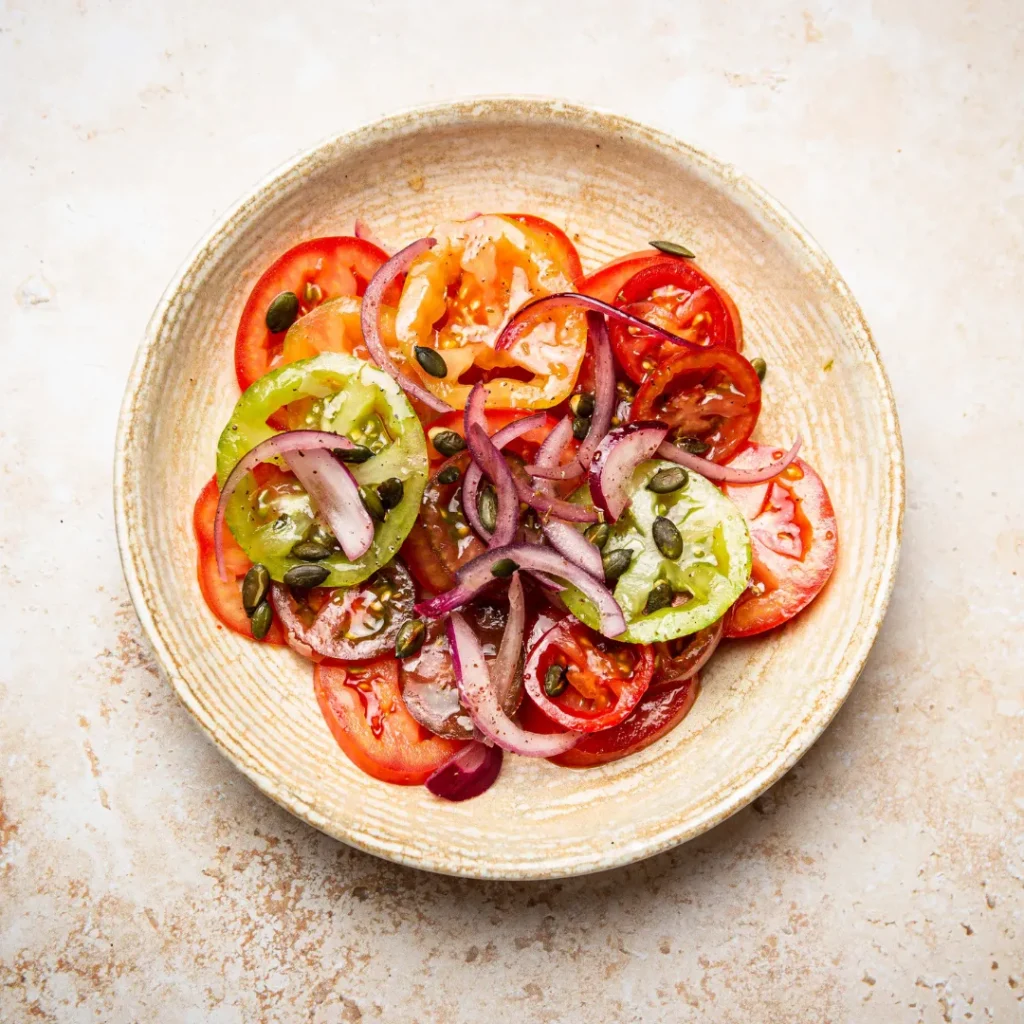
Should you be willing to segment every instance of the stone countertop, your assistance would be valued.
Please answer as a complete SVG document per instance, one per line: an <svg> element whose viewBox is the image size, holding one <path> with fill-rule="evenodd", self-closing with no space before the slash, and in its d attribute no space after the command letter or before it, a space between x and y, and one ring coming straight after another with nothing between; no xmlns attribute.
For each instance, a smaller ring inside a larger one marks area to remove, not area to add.
<svg viewBox="0 0 1024 1024"><path fill-rule="evenodd" d="M1024 32L1018 0L756 4L656 0L505 4L359 4L12 2L0 6L0 172L4 233L0 262L3 358L0 703L0 1021L293 1022L756 1021L1010 1022L1024 1020L1024 773L1022 437L1024 217ZM478 883L417 873L361 854L320 835L264 799L214 751L155 671L129 603L115 547L111 497L112 442L124 381L149 314L171 274L216 215L278 163L321 138L406 106L471 94L548 93L612 109L659 126L741 167L798 215L836 261L872 323L899 401L909 473L903 559L889 615L860 683L829 730L795 769L753 805L693 843L626 869L578 880L535 884Z"/></svg>

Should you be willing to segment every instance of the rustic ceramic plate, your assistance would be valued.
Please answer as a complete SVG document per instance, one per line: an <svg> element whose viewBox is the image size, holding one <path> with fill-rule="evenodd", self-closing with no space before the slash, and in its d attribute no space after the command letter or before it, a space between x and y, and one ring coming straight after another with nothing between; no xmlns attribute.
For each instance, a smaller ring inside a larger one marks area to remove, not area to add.
<svg viewBox="0 0 1024 1024"><path fill-rule="evenodd" d="M128 384L115 458L118 537L131 596L159 661L180 697L221 751L266 794L314 826L354 846L405 864L460 875L503 878L550 878L610 868L648 856L705 831L748 803L791 767L828 724L855 682L882 620L897 563L904 487L898 420L886 376L858 306L829 260L791 217L743 175L676 140L625 119L554 101L503 99L449 105L400 115L327 142L281 169L235 207L200 243L154 312ZM743 315L747 354L762 354L770 366L757 438L785 444L799 431L807 440L804 455L827 481L837 512L843 548L832 581L810 610L788 628L760 640L725 644L705 675L702 694L682 727L638 756L583 773L510 756L498 784L482 797L459 805L441 802L421 788L394 787L369 779L345 759L325 727L313 697L310 666L288 650L262 648L221 628L204 606L197 584L190 516L193 500L214 469L214 443L238 396L232 364L234 330L248 290L275 255L311 235L349 233L358 214L392 247L424 235L435 223L475 211L531 211L559 223L576 240L587 270L658 237L684 240L735 299Z"/></svg>

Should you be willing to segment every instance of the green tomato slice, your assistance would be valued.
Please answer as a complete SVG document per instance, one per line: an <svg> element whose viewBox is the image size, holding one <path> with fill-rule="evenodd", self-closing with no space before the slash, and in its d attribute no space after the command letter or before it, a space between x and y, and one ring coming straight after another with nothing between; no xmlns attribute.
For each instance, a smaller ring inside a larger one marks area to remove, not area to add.
<svg viewBox="0 0 1024 1024"><path fill-rule="evenodd" d="M626 617L627 631L618 639L642 644L664 641L695 633L717 621L745 590L751 573L751 547L746 520L736 505L704 477L691 472L686 486L671 494L657 494L646 489L646 484L660 470L674 465L662 460L649 460L638 465L630 483L631 505L611 528L604 552L627 547L635 554L628 570L618 579L613 592ZM675 561L665 557L654 542L651 528L658 515L673 521L683 538L683 552ZM599 624L595 607L575 587L569 587L560 595L571 612L594 629ZM660 580L667 580L678 594L673 605L645 615L645 606L652 587ZM591 504L589 489L585 485L571 496L575 503Z"/></svg>
<svg viewBox="0 0 1024 1024"><path fill-rule="evenodd" d="M367 462L348 466L358 484L373 486L389 478L398 478L404 485L403 501L389 512L384 522L376 524L374 541L368 553L351 563L340 550L319 562L332 571L323 586L349 586L362 582L393 558L416 520L427 479L427 449L422 425L404 393L390 376L352 355L325 353L275 369L253 383L241 396L218 442L217 481L220 487L242 455L277 432L266 420L285 405L304 399L312 399L303 427L336 432L376 453ZM289 554L294 545L305 537L317 518L309 498L298 482L259 488L252 473L238 487L228 505L225 522L252 562L264 564L278 582L291 567L304 563Z"/></svg>

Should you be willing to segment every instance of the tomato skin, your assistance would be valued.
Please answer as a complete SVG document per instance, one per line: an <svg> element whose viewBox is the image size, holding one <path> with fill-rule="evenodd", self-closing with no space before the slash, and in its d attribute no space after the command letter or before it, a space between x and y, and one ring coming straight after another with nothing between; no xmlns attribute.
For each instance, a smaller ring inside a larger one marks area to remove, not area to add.
<svg viewBox="0 0 1024 1024"><path fill-rule="evenodd" d="M377 780L402 785L419 785L461 748L463 743L431 735L416 722L406 708L400 693L398 662L393 656L366 662L322 662L314 667L314 690L325 721L342 750L357 767Z"/></svg>
<svg viewBox="0 0 1024 1024"><path fill-rule="evenodd" d="M754 586L735 603L728 620L725 635L731 637L753 636L782 624L803 610L820 592L833 571L838 552L838 530L834 510L826 488L815 470L801 459L797 460L773 481L754 485L726 485L723 489L745 515L750 527L753 558L752 578ZM729 464L745 469L763 465L774 457L781 457L781 450L764 445L749 444Z"/></svg>
<svg viewBox="0 0 1024 1024"><path fill-rule="evenodd" d="M654 669L654 653L649 645L619 643L601 636L570 616L563 619L542 636L529 652L524 670L524 685L533 703L552 721L563 728L586 733L596 732L617 725L627 717L646 691ZM561 696L549 697L543 688L546 670L555 663L566 665L566 674L569 684Z"/></svg>
<svg viewBox="0 0 1024 1024"><path fill-rule="evenodd" d="M585 735L574 748L561 755L548 759L562 767L580 769L595 767L622 759L646 748L672 731L688 714L699 694L699 680L695 676L678 684L674 688L645 693L630 715L618 725L606 730ZM520 720L525 729L543 733L558 731L560 727L549 720L528 697L520 710Z"/></svg>
<svg viewBox="0 0 1024 1024"><path fill-rule="evenodd" d="M197 498L193 512L193 529L197 544L197 577L201 592L208 607L224 626L253 641L250 622L242 604L241 593L241 580L252 564L226 528L224 534L224 555L228 581L221 580L217 569L214 540L214 522L219 495L215 476L204 487ZM261 642L277 646L285 645L284 631L279 621L275 618L268 632Z"/></svg>
<svg viewBox="0 0 1024 1024"><path fill-rule="evenodd" d="M374 273L390 258L382 249L366 240L345 236L309 239L286 251L260 277L249 296L241 314L235 342L235 368L239 386L243 390L278 364L285 333L271 333L265 323L266 311L273 299L282 292L293 291L300 299L300 317L322 302L344 296L362 295ZM384 298L389 305L396 304L400 289L397 281ZM306 299L306 285L318 287L319 297Z"/></svg>
<svg viewBox="0 0 1024 1024"><path fill-rule="evenodd" d="M548 220L532 214L509 213L503 216L546 236L552 248L560 253L564 264L564 268L575 288L583 279L582 264L575 246L564 231Z"/></svg>
<svg viewBox="0 0 1024 1024"><path fill-rule="evenodd" d="M646 379L637 392L630 414L631 421L659 420L668 424L675 436L693 436L711 446L705 457L716 462L725 462L747 442L756 424L761 404L761 383L753 367L739 352L719 347L710 347L678 353L654 370Z"/></svg>

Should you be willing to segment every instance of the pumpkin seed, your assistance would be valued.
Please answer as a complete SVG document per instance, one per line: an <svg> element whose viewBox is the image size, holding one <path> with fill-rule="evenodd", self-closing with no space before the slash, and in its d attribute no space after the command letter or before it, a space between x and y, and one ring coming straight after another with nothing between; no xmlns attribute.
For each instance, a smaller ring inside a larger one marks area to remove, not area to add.
<svg viewBox="0 0 1024 1024"><path fill-rule="evenodd" d="M322 565L308 563L295 566L288 570L283 577L283 581L286 585L299 589L309 589L320 585L330 576L330 569Z"/></svg>
<svg viewBox="0 0 1024 1024"><path fill-rule="evenodd" d="M479 493L477 501L478 513L482 524L488 532L493 533L496 527L498 508L497 494L492 486L485 486Z"/></svg>
<svg viewBox="0 0 1024 1024"><path fill-rule="evenodd" d="M509 558L503 558L496 561L492 566L491 573L497 578L509 578L519 569L519 565L513 560Z"/></svg>
<svg viewBox="0 0 1024 1024"><path fill-rule="evenodd" d="M606 581L613 582L623 575L629 568L635 553L629 548L619 548L605 553L602 557L602 563Z"/></svg>
<svg viewBox="0 0 1024 1024"><path fill-rule="evenodd" d="M645 606L645 614L649 614L671 605L674 595L673 589L667 580L659 580L652 588L648 596Z"/></svg>
<svg viewBox="0 0 1024 1024"><path fill-rule="evenodd" d="M441 454L447 457L453 456L466 449L466 443L463 437L455 431L449 430L443 430L436 433L432 438L432 442L436 450Z"/></svg>
<svg viewBox="0 0 1024 1024"><path fill-rule="evenodd" d="M267 634L273 621L273 610L271 605L268 601L264 600L254 610L250 621L252 636L258 640L262 640Z"/></svg>
<svg viewBox="0 0 1024 1024"><path fill-rule="evenodd" d="M298 558L305 561L314 562L319 561L330 556L332 549L312 539L307 539L299 542L292 547L291 552L292 557Z"/></svg>
<svg viewBox="0 0 1024 1024"><path fill-rule="evenodd" d="M299 316L299 298L293 291L285 291L277 295L271 302L266 311L265 319L266 327L273 333L281 333L289 329Z"/></svg>
<svg viewBox="0 0 1024 1024"><path fill-rule="evenodd" d="M660 240L655 240L648 243L654 248L664 253L675 256L691 259L696 259L695 253L682 244L670 241Z"/></svg>
<svg viewBox="0 0 1024 1024"><path fill-rule="evenodd" d="M404 496L404 486L401 480L393 477L385 480L376 486L377 494L384 508L388 510L395 508L400 504Z"/></svg>
<svg viewBox="0 0 1024 1024"><path fill-rule="evenodd" d="M359 488L359 493L365 507L372 518L382 523L386 519L387 511L376 490L368 485L361 485Z"/></svg>
<svg viewBox="0 0 1024 1024"><path fill-rule="evenodd" d="M572 427L572 432L575 439L579 441L585 440L590 430L591 424L591 419L578 415L573 418Z"/></svg>
<svg viewBox="0 0 1024 1024"><path fill-rule="evenodd" d="M688 473L683 467L672 467L663 469L656 473L646 485L648 490L658 494L667 494L686 486L688 482Z"/></svg>
<svg viewBox="0 0 1024 1024"><path fill-rule="evenodd" d="M698 456L703 455L710 450L711 446L697 437L689 436L682 436L677 439L675 443L685 451Z"/></svg>
<svg viewBox="0 0 1024 1024"><path fill-rule="evenodd" d="M596 523L588 526L584 532L584 537L600 549L603 549L608 540L610 533L610 526L606 523Z"/></svg>
<svg viewBox="0 0 1024 1024"><path fill-rule="evenodd" d="M438 473L436 479L438 483L446 485L452 484L458 481L461 475L457 466L452 465L444 468Z"/></svg>
<svg viewBox="0 0 1024 1024"><path fill-rule="evenodd" d="M764 359L760 357L756 357L751 360L751 364L757 375L759 380L763 382L765 378L767 369L767 365Z"/></svg>
<svg viewBox="0 0 1024 1024"><path fill-rule="evenodd" d="M430 375L437 378L445 378L448 372L445 360L436 350L422 346L415 346L414 350L417 361L423 370Z"/></svg>
<svg viewBox="0 0 1024 1024"><path fill-rule="evenodd" d="M545 694L549 697L554 698L559 696L567 689L568 683L566 671L565 667L553 662L548 668L545 673L543 686Z"/></svg>
<svg viewBox="0 0 1024 1024"><path fill-rule="evenodd" d="M663 516L659 516L654 521L652 528L652 536L658 548L665 557L675 561L681 556L683 545L681 534L674 523L669 519Z"/></svg>
<svg viewBox="0 0 1024 1024"><path fill-rule="evenodd" d="M366 462L373 457L373 451L368 447L361 445L356 445L352 448L348 449L336 448L338 449L332 449L332 453L341 461L346 463L359 464Z"/></svg>
<svg viewBox="0 0 1024 1024"><path fill-rule="evenodd" d="M569 402L570 409L575 416L580 416L586 418L592 417L595 409L595 394L588 392L583 392L572 396Z"/></svg>
<svg viewBox="0 0 1024 1024"><path fill-rule="evenodd" d="M243 606L247 615L251 617L256 609L265 599L270 587L271 579L268 569L263 565L258 563L251 566L243 579L242 588L242 596Z"/></svg>
<svg viewBox="0 0 1024 1024"><path fill-rule="evenodd" d="M404 624L400 629L396 637L395 650L396 657L402 659L409 657L419 652L423 645L426 633L426 625L421 619L412 619Z"/></svg>

